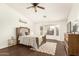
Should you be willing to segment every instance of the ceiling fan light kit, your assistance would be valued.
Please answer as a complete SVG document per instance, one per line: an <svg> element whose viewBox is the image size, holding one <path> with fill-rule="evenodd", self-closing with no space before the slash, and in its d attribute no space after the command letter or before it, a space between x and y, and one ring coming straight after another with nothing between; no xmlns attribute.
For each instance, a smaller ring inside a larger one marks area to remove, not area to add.
<svg viewBox="0 0 79 59"><path fill-rule="evenodd" d="M44 7L37 5L40 3L32 3L32 6L28 7L27 8L27 9L34 8L35 12L37 12L37 8L44 9L46 9Z"/></svg>

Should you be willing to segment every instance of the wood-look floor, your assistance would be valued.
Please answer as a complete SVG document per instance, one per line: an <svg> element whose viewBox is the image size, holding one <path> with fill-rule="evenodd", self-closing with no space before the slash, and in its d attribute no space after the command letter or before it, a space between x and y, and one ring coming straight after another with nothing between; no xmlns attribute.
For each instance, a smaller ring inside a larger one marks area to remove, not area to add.
<svg viewBox="0 0 79 59"><path fill-rule="evenodd" d="M43 53L31 50L30 47L22 45L16 45L14 46L2 49L0 49L0 56L53 56L45 53ZM47 40L47 41L52 42L56 42L57 44L55 56L65 56L66 54L65 55L64 43L59 41L53 40L49 40L51 39Z"/></svg>

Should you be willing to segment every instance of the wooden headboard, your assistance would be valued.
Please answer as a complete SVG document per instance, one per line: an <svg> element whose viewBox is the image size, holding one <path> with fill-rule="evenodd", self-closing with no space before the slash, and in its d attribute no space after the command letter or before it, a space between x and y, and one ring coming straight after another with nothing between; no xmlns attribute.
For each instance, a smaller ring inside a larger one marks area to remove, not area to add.
<svg viewBox="0 0 79 59"><path fill-rule="evenodd" d="M19 39L18 41L19 36L25 35L29 35L30 33L30 29L26 27L17 27L16 30L16 36L17 44L19 44Z"/></svg>

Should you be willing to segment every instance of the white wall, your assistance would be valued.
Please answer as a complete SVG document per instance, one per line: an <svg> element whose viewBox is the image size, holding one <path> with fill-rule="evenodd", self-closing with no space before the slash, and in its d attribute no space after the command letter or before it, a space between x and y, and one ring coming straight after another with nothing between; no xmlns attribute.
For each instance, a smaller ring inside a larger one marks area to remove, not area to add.
<svg viewBox="0 0 79 59"><path fill-rule="evenodd" d="M74 4L73 5L69 15L67 23L71 21L71 26L74 26L72 25L76 22L74 21L78 22L79 25L79 3L77 4L78 3ZM71 29L72 31L72 28ZM79 30L78 29L78 31L79 31Z"/></svg>
<svg viewBox="0 0 79 59"><path fill-rule="evenodd" d="M34 27L35 25L34 29L34 31L35 29L34 34L39 35L40 35L40 26L44 26L43 27L46 25L59 25L59 36L57 40L63 41L64 39L64 33L66 33L66 21L57 21L53 22L45 22L35 23ZM43 33L45 31L44 29Z"/></svg>
<svg viewBox="0 0 79 59"><path fill-rule="evenodd" d="M32 26L33 24L28 20L30 19L25 18L25 17L14 10L5 4L0 4L0 49L3 48L7 47L8 45L8 39L11 39L12 35L15 39L16 35L16 27L23 26L29 27L31 30L32 32ZM19 18L23 19L21 20L26 20L27 22L27 24L24 24L19 22Z"/></svg>
<svg viewBox="0 0 79 59"><path fill-rule="evenodd" d="M68 23L70 21L79 20L79 3L77 4L78 3L74 4L73 5L68 18Z"/></svg>

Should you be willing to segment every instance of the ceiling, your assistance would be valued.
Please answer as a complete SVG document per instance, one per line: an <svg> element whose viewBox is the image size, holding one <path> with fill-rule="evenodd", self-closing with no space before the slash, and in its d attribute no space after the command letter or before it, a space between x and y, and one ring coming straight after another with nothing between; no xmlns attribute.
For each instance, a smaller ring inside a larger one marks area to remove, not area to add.
<svg viewBox="0 0 79 59"><path fill-rule="evenodd" d="M37 8L37 12L35 12L33 8L27 9L26 8L32 5L29 3L10 3L6 5L11 6L9 7L13 8L18 12L25 16L27 18L34 22L41 22L45 21L43 22L47 21L45 22L50 21L56 21L65 20L65 19L69 13L71 8L72 4L64 3L40 3L39 6L41 6L45 7L45 10L44 10Z"/></svg>

